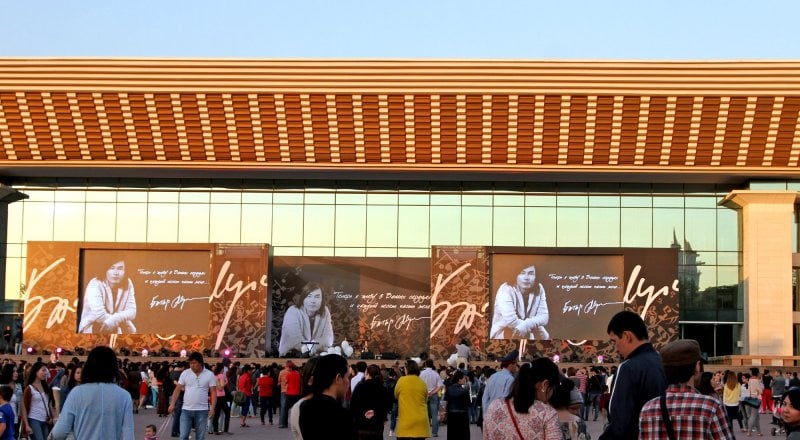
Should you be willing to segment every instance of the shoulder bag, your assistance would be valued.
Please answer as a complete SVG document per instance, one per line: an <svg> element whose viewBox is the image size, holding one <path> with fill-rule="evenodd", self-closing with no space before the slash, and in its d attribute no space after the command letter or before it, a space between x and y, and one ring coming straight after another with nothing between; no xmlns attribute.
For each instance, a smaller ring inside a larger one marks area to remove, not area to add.
<svg viewBox="0 0 800 440"><path fill-rule="evenodd" d="M510 400L506 400L506 404L509 414L510 417L519 436L520 440L524 440L524 437L521 431L514 415L514 411L510 404Z"/></svg>

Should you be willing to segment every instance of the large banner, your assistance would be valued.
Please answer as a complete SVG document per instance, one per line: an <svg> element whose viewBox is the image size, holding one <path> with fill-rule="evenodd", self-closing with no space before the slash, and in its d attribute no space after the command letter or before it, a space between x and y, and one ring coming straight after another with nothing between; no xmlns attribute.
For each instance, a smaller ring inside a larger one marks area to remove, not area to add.
<svg viewBox="0 0 800 440"><path fill-rule="evenodd" d="M267 288L268 247L264 246L205 244L155 244L56 242L28 242L27 279L25 287L24 345L40 350L86 348L101 344L134 350L148 349L151 353L199 350L213 351L228 348L236 352L260 355L266 354Z"/></svg>
<svg viewBox="0 0 800 440"><path fill-rule="evenodd" d="M618 360L613 346L608 340L606 329L610 316L622 309L631 310L643 316L652 340L657 348L678 337L678 249L604 248L515 248L493 247L433 247L432 252L431 290L432 297L431 353L438 357L446 357L455 352L454 345L463 339L470 343L473 356L482 359L496 359L522 345L529 355L558 356L562 361L595 362L601 354L608 360ZM514 321L504 317L504 310L518 308L525 319Z"/></svg>
<svg viewBox="0 0 800 440"><path fill-rule="evenodd" d="M389 353L401 356L415 356L428 351L430 320L430 287L429 283L430 261L425 258L355 258L333 257L275 257L273 261L273 291L272 348L274 353L281 356L303 355L308 352L317 353L350 346L359 357L363 351L375 356Z"/></svg>

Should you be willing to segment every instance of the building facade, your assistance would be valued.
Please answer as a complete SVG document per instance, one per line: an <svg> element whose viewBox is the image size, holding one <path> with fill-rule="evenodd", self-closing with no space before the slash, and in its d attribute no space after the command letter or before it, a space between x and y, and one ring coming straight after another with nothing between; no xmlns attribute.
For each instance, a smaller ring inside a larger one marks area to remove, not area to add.
<svg viewBox="0 0 800 440"><path fill-rule="evenodd" d="M274 256L429 257L433 246L627 247L679 248L680 335L698 339L709 354L798 355L797 227L795 201L800 185L800 62L681 62L365 61L150 60L79 60L1 59L0 74L0 175L7 191L4 297L8 305L20 300L26 281L26 242L63 241L154 243L269 243Z"/></svg>

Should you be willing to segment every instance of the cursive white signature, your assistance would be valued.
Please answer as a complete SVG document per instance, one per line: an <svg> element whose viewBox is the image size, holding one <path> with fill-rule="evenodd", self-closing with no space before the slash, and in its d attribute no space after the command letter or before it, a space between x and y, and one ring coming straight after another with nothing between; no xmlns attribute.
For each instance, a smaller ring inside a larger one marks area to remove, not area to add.
<svg viewBox="0 0 800 440"><path fill-rule="evenodd" d="M443 280L443 275L438 273L431 301L431 315L432 317L430 338L433 338L445 322L452 310L460 307L464 308L456 323L453 333L456 334L463 329L467 329L471 327L473 322L476 317L483 317L485 312L488 307L488 302L483 305L480 312L477 305L464 301L453 303L446 301L438 302L438 295L447 283L455 277L459 273L471 266L471 263L466 263L454 271ZM438 315L436 313L441 309Z"/></svg>
<svg viewBox="0 0 800 440"><path fill-rule="evenodd" d="M258 282L255 281L245 284L242 280L234 281L234 274L229 274L228 272L231 262L227 260L223 264L218 275L212 295L209 298L209 303L215 299L221 298L225 293L234 292L234 297L227 311L216 340L215 345L215 350L220 348L225 331L226 331L235 306L242 295L248 292L257 290L259 285L266 287L268 286L268 279L267 274L262 274Z"/></svg>

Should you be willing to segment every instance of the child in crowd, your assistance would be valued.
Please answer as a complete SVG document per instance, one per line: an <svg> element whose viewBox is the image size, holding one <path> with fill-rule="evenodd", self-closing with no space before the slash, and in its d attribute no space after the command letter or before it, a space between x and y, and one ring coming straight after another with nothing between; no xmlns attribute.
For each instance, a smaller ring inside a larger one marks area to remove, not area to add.
<svg viewBox="0 0 800 440"><path fill-rule="evenodd" d="M10 402L14 391L9 385L2 385L0 388L0 440L14 440L15 427L14 420L15 420L14 411Z"/></svg>
<svg viewBox="0 0 800 440"><path fill-rule="evenodd" d="M150 424L145 427L144 436L144 440L158 440L156 426L152 424Z"/></svg>

